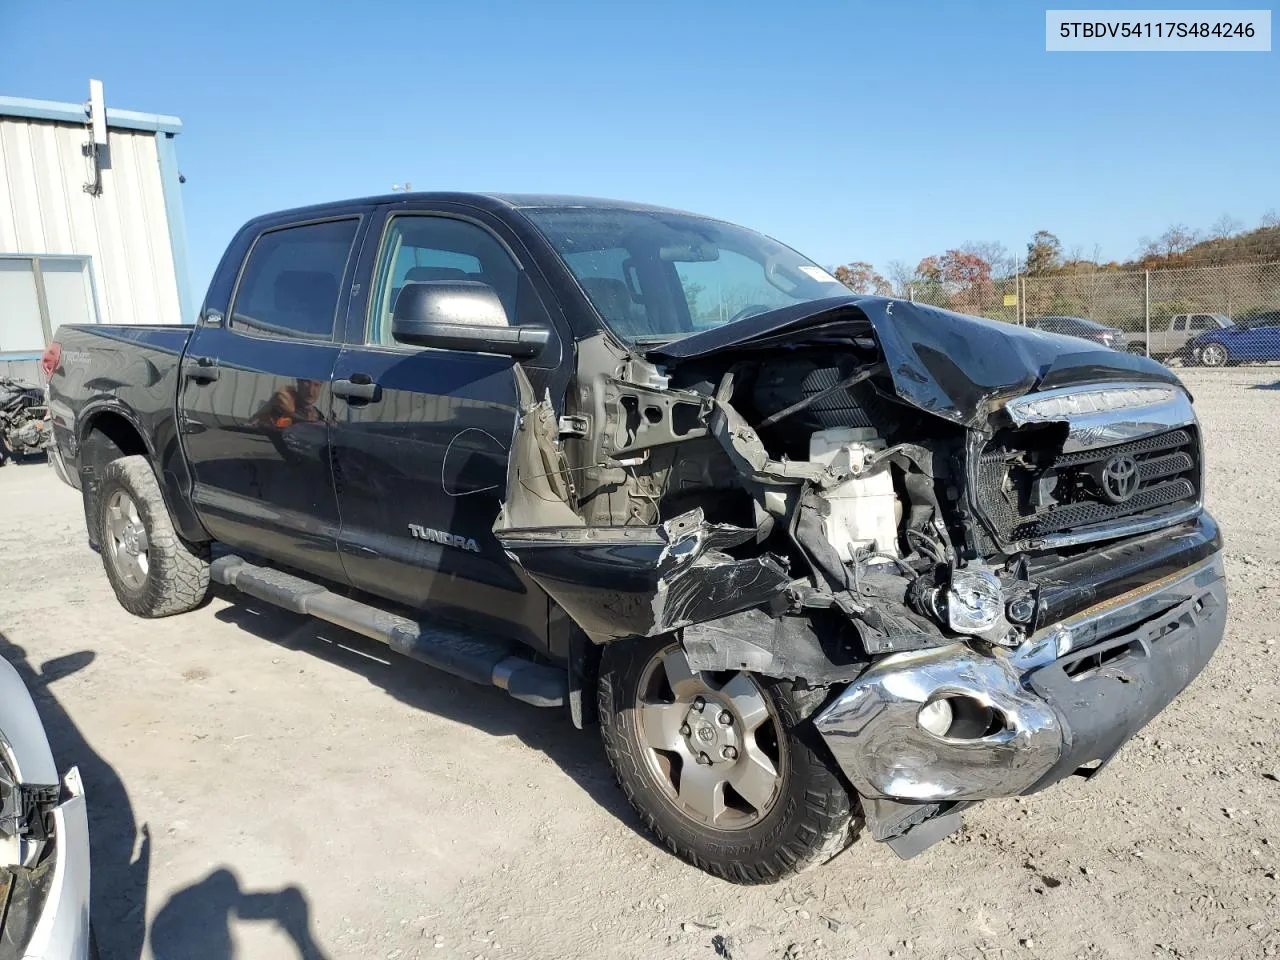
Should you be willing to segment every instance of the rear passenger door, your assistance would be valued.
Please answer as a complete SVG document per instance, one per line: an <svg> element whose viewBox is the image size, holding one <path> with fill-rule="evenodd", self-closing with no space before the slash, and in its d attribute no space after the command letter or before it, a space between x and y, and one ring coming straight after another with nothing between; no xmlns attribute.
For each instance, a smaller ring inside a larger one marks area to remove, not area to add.
<svg viewBox="0 0 1280 960"><path fill-rule="evenodd" d="M335 548L339 520L328 455L333 406L330 381L341 347L337 336L349 298L354 257L364 218L359 213L268 227L253 241L242 263L226 315L203 315L183 358L180 410L182 441L194 478L192 499L202 521L213 537L237 549L258 554L339 582L345 576Z"/></svg>
<svg viewBox="0 0 1280 960"><path fill-rule="evenodd" d="M332 429L332 457L340 515L339 549L350 584L412 607L542 645L545 641L548 607L547 597L505 554L491 531L506 489L508 454L517 414L513 359L499 355L401 345L391 338L391 314L400 291L409 284L435 280L465 280L489 284L498 295L511 323L540 323L554 328L541 295L516 250L480 217L437 210L390 210L365 245L360 274L371 277L364 316L351 315L347 339L334 371L335 413ZM547 351L524 366L540 395L559 363L562 340L556 336Z"/></svg>

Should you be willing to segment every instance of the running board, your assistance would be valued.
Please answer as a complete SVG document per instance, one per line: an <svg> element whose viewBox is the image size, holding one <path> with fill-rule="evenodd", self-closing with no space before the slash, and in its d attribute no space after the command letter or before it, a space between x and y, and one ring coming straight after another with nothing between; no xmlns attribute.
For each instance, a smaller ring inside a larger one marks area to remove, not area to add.
<svg viewBox="0 0 1280 960"><path fill-rule="evenodd" d="M460 628L423 624L333 592L320 585L277 569L255 565L235 555L225 555L213 561L210 568L210 579L255 598L290 611L320 619L389 645L394 651L477 684L497 686L516 699L535 706L546 707L561 706L567 699L567 670L534 662L516 654L519 644L499 638L465 632Z"/></svg>

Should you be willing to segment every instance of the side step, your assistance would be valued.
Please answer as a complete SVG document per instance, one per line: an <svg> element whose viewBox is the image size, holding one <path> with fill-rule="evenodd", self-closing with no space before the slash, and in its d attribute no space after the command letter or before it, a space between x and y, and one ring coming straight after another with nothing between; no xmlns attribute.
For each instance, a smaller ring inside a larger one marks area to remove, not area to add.
<svg viewBox="0 0 1280 960"><path fill-rule="evenodd" d="M340 595L320 585L276 569L255 565L235 555L224 555L213 561L210 568L211 580L292 612L312 616L388 644L394 651L475 683L500 687L516 699L537 707L561 706L567 700L567 674L564 668L535 663L516 654L518 643L448 627L424 624Z"/></svg>

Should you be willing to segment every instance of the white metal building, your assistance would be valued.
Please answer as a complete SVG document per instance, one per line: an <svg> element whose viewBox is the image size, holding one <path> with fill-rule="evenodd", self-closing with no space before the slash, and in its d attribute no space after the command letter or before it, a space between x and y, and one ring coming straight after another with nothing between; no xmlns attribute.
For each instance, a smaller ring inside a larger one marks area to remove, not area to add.
<svg viewBox="0 0 1280 960"><path fill-rule="evenodd" d="M96 119L90 105L0 97L0 374L38 381L37 360L59 325L66 323L179 323L193 319L195 308L188 285L185 230L174 141L182 122L174 117L100 108Z"/></svg>

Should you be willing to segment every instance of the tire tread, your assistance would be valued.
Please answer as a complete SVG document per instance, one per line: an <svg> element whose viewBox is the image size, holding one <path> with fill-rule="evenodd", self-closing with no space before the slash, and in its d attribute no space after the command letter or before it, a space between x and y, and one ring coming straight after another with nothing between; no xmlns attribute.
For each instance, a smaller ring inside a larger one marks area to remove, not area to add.
<svg viewBox="0 0 1280 960"><path fill-rule="evenodd" d="M781 823L747 852L731 858L714 855L715 840L694 844L677 837L646 802L645 790L636 788L649 776L642 766L644 761L621 726L621 716L616 706L620 701L615 685L625 681L627 671L637 669L634 651L621 648L645 643L625 640L610 645L604 650L597 690L600 727L606 755L621 790L648 830L672 853L703 871L734 883L751 885L774 883L831 860L854 840L850 793L813 741L818 735L784 695L777 694L774 701L780 710L794 760L799 758L809 781L798 797L799 806L786 812Z"/></svg>
<svg viewBox="0 0 1280 960"><path fill-rule="evenodd" d="M189 611L203 603L209 591L209 546L189 544L178 536L151 465L144 456L134 455L113 460L103 469L98 490L99 503L104 502L114 488L121 488L133 499L146 526L150 569L145 587L134 591L120 580L104 551L103 564L118 600L125 609L139 617L160 618ZM105 510L98 509L99 542L105 552L109 539L105 526Z"/></svg>

